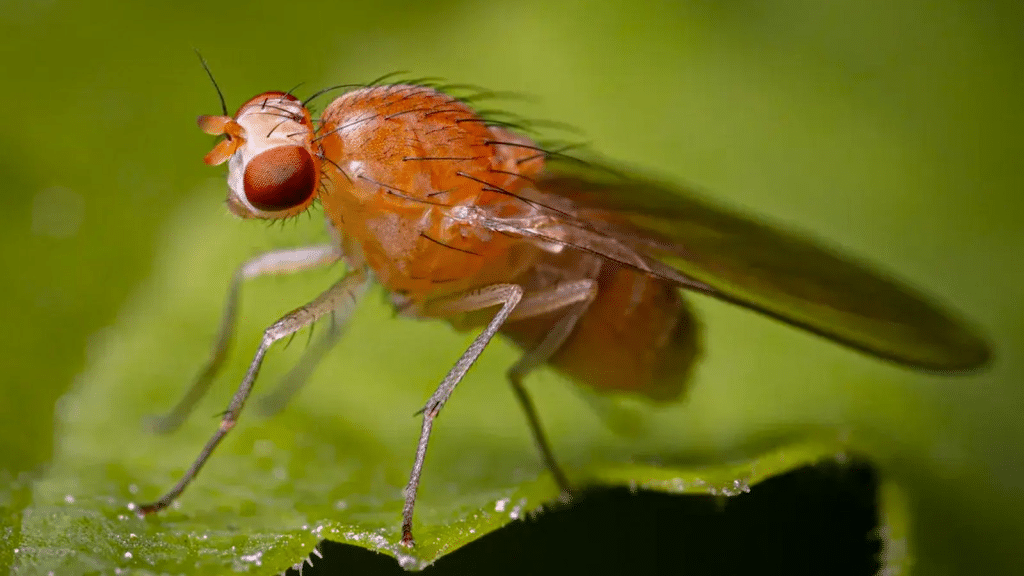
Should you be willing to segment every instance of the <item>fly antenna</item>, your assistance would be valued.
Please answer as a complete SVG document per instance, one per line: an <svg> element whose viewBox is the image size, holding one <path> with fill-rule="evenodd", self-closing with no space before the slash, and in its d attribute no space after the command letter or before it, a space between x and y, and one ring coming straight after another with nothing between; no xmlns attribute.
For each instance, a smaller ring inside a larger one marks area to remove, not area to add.
<svg viewBox="0 0 1024 576"><path fill-rule="evenodd" d="M225 99L207 63L197 48L194 48L195 53L199 59L202 66L206 72L214 87L218 95L222 107L223 115L225 116L229 116L228 109L227 110Z"/></svg>

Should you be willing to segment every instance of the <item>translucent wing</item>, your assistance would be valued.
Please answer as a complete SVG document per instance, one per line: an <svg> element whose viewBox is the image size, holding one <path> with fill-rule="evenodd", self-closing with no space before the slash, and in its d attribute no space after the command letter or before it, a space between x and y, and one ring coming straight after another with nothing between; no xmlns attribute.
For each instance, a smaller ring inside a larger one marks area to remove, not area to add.
<svg viewBox="0 0 1024 576"><path fill-rule="evenodd" d="M613 171L588 165L552 163L547 172L535 180L538 204L555 207L549 220L540 225L504 227L506 232L517 231L541 240L561 243L585 250L723 300L741 305L855 348L910 366L938 370L965 370L984 365L990 354L986 343L961 322L914 290L809 240L718 207L660 184L616 175Z"/></svg>

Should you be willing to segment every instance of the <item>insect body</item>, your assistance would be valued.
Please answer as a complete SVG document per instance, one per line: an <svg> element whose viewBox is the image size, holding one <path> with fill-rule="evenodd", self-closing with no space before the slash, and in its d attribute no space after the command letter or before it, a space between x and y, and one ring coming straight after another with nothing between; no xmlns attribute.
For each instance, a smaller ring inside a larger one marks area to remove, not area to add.
<svg viewBox="0 0 1024 576"><path fill-rule="evenodd" d="M936 370L966 370L982 365L989 355L984 341L912 291L795 236L714 207L664 186L550 155L527 138L481 118L466 103L427 86L379 84L350 91L328 105L316 126L304 103L287 93L266 92L245 103L234 116L202 116L198 123L205 132L225 136L206 157L207 164L229 163L229 209L242 218L280 219L303 212L318 198L337 238L331 245L271 252L245 263L236 276L216 355L187 396L165 420L166 429L177 425L206 388L224 355L240 281L259 275L304 269L344 260L349 273L312 302L290 313L266 330L262 343L216 434L178 485L157 502L139 508L144 514L164 508L182 492L238 417L269 345L329 314L345 318L371 278L385 287L404 316L445 319L460 329L477 329L479 334L428 400L403 512L403 544L412 545L413 508L433 421L453 390L494 335L503 333L523 349L523 356L507 373L546 463L564 489L569 484L552 455L522 381L531 370L549 363L578 383L599 390L632 391L660 401L678 397L697 353L697 329L679 287L736 303L864 351L911 366Z"/></svg>
<svg viewBox="0 0 1024 576"><path fill-rule="evenodd" d="M544 338L553 338L543 361L553 358L572 332L579 350L564 356L561 365L581 381L600 388L639 387L643 392L668 385L678 390L684 378L653 378L658 363L651 360L675 354L662 354L676 333L691 330L675 286L589 253L566 249L562 242L526 241L520 232L489 228L484 220L499 217L508 226L541 230L559 225L553 217L566 216L574 206L555 197L531 199L524 191L543 172L545 155L533 142L502 128L487 125L462 102L429 88L401 85L369 88L340 97L325 109L321 129L326 172L342 191L320 195L327 216L346 239L345 254L361 254L377 279L403 302L403 310L414 316L442 316L465 328L487 324L497 300L477 313L460 296L505 283L521 287L524 296L501 329L528 350L536 348ZM569 325L581 323L584 308L611 321L632 323L627 326L606 325L596 331L606 340L615 328L627 332L619 343L594 346L595 331ZM609 364L584 355L590 349L603 355L615 351L624 357L617 375ZM552 325L565 316L564 334L551 335ZM627 305L621 302L623 293L638 300Z"/></svg>

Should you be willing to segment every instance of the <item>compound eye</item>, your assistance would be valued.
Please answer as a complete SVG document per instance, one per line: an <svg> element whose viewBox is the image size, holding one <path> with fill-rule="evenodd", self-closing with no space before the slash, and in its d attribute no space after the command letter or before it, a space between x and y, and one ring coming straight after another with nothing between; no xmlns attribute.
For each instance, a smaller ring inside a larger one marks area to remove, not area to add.
<svg viewBox="0 0 1024 576"><path fill-rule="evenodd" d="M262 211L273 212L291 209L306 203L313 197L318 183L314 161L311 155L305 148L298 146L279 146L263 152L254 157L247 163L243 180L246 198L252 206Z"/></svg>

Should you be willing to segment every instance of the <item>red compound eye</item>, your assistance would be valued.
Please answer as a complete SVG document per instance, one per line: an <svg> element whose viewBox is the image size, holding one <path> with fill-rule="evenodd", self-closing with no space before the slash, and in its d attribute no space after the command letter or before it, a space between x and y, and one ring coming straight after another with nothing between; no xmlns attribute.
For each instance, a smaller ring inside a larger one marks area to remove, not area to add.
<svg viewBox="0 0 1024 576"><path fill-rule="evenodd" d="M291 209L306 203L311 199L315 192L317 184L317 176L314 162L309 152L300 146L278 146L258 154L247 164L243 178L245 195L251 205L260 210L271 212Z"/></svg>

